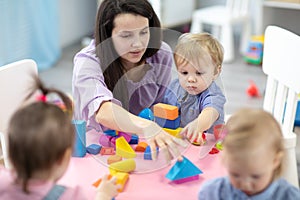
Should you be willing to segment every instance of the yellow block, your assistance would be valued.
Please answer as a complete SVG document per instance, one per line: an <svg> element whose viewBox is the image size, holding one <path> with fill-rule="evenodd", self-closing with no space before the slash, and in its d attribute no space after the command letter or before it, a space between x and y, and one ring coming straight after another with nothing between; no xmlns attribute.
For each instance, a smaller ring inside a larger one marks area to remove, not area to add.
<svg viewBox="0 0 300 200"><path fill-rule="evenodd" d="M134 159L125 159L127 160L118 161L120 162L115 162L109 165L109 169L112 175L113 173L114 175L114 171L120 172L124 172L128 173L134 171L136 167L136 164Z"/></svg>
<svg viewBox="0 0 300 200"><path fill-rule="evenodd" d="M124 188L124 187L127 182L129 178L129 174L127 173L121 172L118 172L112 176L115 176L117 179L116 183L121 185L121 188L117 191L122 192Z"/></svg>
<svg viewBox="0 0 300 200"><path fill-rule="evenodd" d="M118 155L124 158L134 158L136 157L136 153L128 143L122 135L121 137L117 138L116 141L116 155Z"/></svg>
<svg viewBox="0 0 300 200"><path fill-rule="evenodd" d="M163 128L163 130L164 130L170 134L176 137L181 138L180 134L178 133L180 133L182 129L183 128L179 127L176 129Z"/></svg>

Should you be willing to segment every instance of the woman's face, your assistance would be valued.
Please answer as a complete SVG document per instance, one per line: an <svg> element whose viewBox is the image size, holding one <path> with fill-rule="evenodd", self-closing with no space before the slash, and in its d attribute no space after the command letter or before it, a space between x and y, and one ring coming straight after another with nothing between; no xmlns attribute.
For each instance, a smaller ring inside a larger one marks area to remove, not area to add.
<svg viewBox="0 0 300 200"><path fill-rule="evenodd" d="M115 17L114 22L114 27L112 31L112 38L113 44L125 67L130 68L132 65L135 66L135 64L139 63L147 48L150 38L149 23L147 18L140 15L136 15L127 13L123 14L120 14Z"/></svg>

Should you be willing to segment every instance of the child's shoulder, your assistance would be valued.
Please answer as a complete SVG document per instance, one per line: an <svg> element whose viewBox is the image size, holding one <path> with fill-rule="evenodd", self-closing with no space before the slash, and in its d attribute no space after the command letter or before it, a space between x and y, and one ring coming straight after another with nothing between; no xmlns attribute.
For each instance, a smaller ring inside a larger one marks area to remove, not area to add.
<svg viewBox="0 0 300 200"><path fill-rule="evenodd" d="M297 188L286 181L285 179L281 178L274 183L277 185L276 190L275 188L274 198L281 199L282 196L282 199L290 200L295 199L300 199L300 192L299 188Z"/></svg>
<svg viewBox="0 0 300 200"><path fill-rule="evenodd" d="M221 193L224 198L226 195L231 193L231 187L228 178L224 177L220 177L218 178L212 179L207 181L203 183L201 187L198 195L198 199L219 199Z"/></svg>

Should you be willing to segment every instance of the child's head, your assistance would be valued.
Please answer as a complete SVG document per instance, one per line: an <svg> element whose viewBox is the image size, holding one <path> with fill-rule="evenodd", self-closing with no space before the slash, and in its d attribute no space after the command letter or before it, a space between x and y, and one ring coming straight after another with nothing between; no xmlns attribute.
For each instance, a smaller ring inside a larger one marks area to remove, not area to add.
<svg viewBox="0 0 300 200"><path fill-rule="evenodd" d="M236 188L244 192L249 196L263 192L271 182L280 175L282 166L283 148L281 128L274 117L269 113L261 109L241 109L230 118L226 124L226 129L228 132L223 143L224 146L223 159L224 164L228 171L231 184Z"/></svg>
<svg viewBox="0 0 300 200"><path fill-rule="evenodd" d="M207 89L214 80L218 77L220 73L223 60L223 48L221 44L211 35L207 33L191 34L193 33L186 33L179 37L178 42L175 48L174 56L175 62L178 72L179 81L181 85L188 93L196 95L202 92Z"/></svg>
<svg viewBox="0 0 300 200"><path fill-rule="evenodd" d="M37 78L37 87L33 93L39 89L43 95L42 101L38 101L25 106L16 111L10 120L8 130L8 152L10 161L16 173L16 182L22 185L24 191L29 193L27 186L29 179L50 180L55 181L63 175L68 165L71 154L74 141L74 129L71 121L71 117L70 113L64 112L57 105L44 101L47 94L52 93L56 93L64 103L67 110L71 111L72 107L71 100L65 95L58 90L44 88L42 84Z"/></svg>

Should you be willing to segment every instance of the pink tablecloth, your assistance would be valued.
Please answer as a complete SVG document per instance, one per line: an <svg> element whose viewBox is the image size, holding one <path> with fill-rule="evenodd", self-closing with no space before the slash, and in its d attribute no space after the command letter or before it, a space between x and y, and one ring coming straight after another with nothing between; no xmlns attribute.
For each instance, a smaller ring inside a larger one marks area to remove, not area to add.
<svg viewBox="0 0 300 200"><path fill-rule="evenodd" d="M194 146L189 146L183 155L187 158L202 170L203 174L200 174L200 179L184 183L178 184L173 183L165 177L165 176L173 165L175 161L174 161L169 165L153 172L145 173L134 173L130 174L129 179L125 187L123 192L116 197L116 200L129 200L166 199L181 199L188 200L197 199L197 195L200 187L203 182L210 179L221 176L223 176L227 173L221 164L220 159L221 152L217 154L209 154L202 159L199 159L199 151L200 147ZM68 169L66 173L58 183L68 186L83 185L89 190L95 190L91 183L93 183L105 174L109 173L108 168L93 156L88 154L83 158L72 158ZM94 132L92 137L98 136Z"/></svg>

